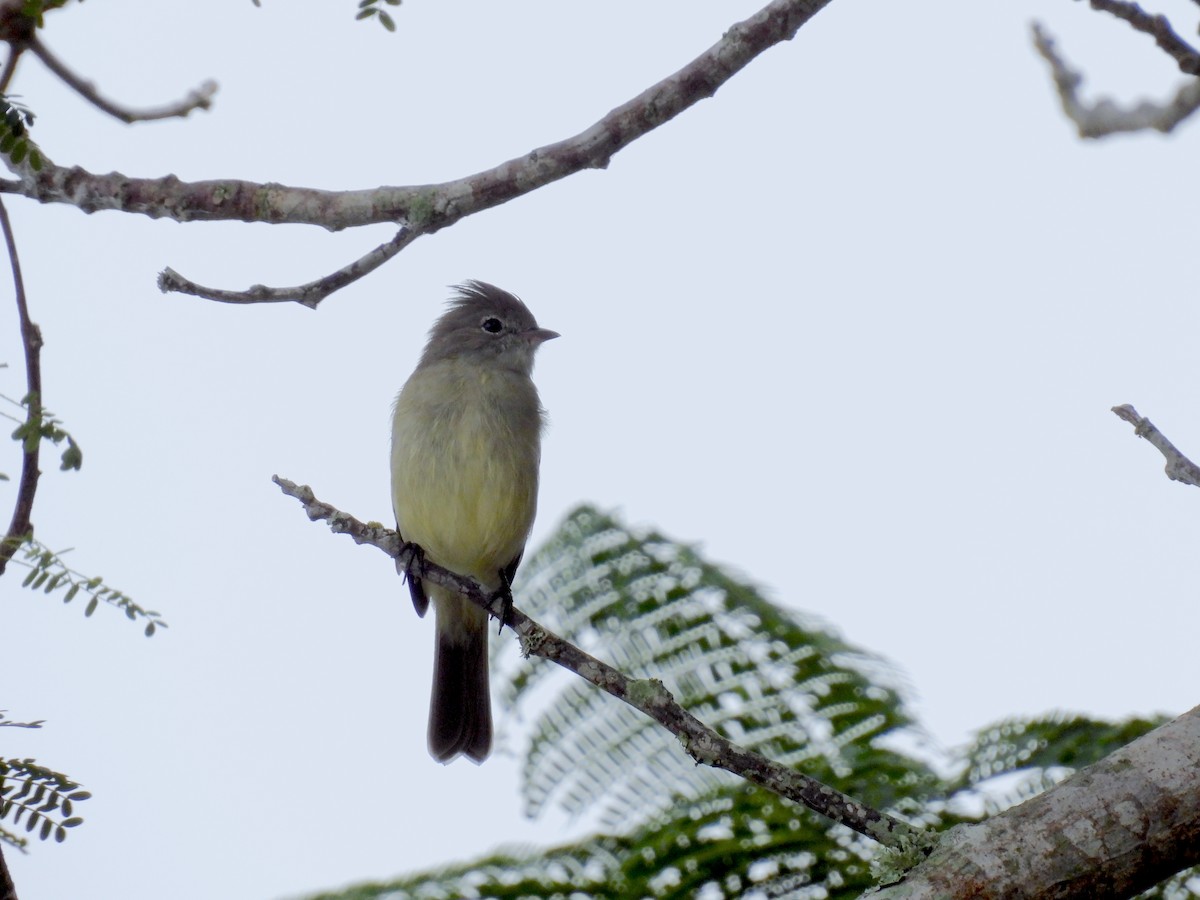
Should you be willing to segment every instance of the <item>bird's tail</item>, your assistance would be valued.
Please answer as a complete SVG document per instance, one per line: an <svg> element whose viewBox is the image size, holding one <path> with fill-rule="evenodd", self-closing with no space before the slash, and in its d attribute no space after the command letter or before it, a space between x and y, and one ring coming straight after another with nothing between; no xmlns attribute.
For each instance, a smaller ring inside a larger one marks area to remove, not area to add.
<svg viewBox="0 0 1200 900"><path fill-rule="evenodd" d="M462 753L476 763L481 763L491 752L492 732L488 660L488 617L483 611L463 598L437 592L435 597L436 621L435 663L428 731L428 749L436 761L447 763Z"/></svg>

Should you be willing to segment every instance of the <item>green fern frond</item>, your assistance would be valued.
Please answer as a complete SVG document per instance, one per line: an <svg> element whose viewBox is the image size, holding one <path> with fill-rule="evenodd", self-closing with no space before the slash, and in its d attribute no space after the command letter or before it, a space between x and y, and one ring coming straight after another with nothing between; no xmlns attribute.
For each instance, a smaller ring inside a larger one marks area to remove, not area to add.
<svg viewBox="0 0 1200 900"><path fill-rule="evenodd" d="M582 507L571 513L549 542L530 559L517 593L522 610L633 677L659 677L688 710L730 739L834 784L870 756L872 739L910 725L895 672L883 661L843 641L830 628L803 614L775 606L755 588L703 559L696 550L652 532L636 533L595 508ZM668 733L639 713L576 679L569 679L545 709L543 687L555 667L543 665L506 666L497 658L499 696L511 712L531 714L535 721L523 771L527 811L534 816L553 799L574 815L602 802L602 828L621 831L656 814L676 797L695 797L733 784L733 775L694 766ZM879 779L859 799L887 806L896 792L886 780Z"/></svg>

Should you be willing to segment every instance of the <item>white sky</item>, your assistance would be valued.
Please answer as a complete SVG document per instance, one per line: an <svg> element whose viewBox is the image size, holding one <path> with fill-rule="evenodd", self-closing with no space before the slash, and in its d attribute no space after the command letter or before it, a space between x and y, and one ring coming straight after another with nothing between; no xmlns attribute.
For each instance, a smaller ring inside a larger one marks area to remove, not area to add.
<svg viewBox="0 0 1200 900"><path fill-rule="evenodd" d="M96 795L67 843L7 855L21 898L274 898L459 860L511 841L556 842L575 832L559 818L522 819L514 759L438 767L424 750L432 626L416 618L387 558L311 523L269 480L282 473L363 519L388 520L388 410L453 282L476 276L517 292L561 338L541 351L536 377L550 414L536 542L577 502L590 501L702 547L785 603L818 614L908 673L917 715L944 747L997 718L1063 709L1105 716L1183 711L1196 703L1198 493L1164 478L1159 456L1108 409L1129 401L1185 450L1198 455L1195 130L1083 145L1062 118L1027 28L1036 11L1098 91L1163 97L1180 78L1147 38L1076 3L836 1L789 43L769 51L716 95L615 157L608 170L585 172L418 242L382 270L311 311L294 305L235 309L156 290L161 267L218 287L301 283L331 271L392 235L389 226L333 235L309 227L165 222L10 199L35 319L45 332L45 401L83 444L84 471L62 476L48 458L35 518L41 539L165 616L171 629L150 641L122 617L18 590L18 572L0 581L0 706L16 719L47 718L42 731L0 730L0 756L33 756L78 778ZM396 35L354 20L352 0L115 1L74 5L53 17L45 42L110 96L135 106L170 102L210 76L222 84L213 111L185 120L126 128L85 105L30 58L12 88L39 114L34 136L57 164L193 179L229 176L340 189L439 181L475 171L574 133L696 55L760 2L405 2ZM3 392L23 394L15 311L0 288ZM1179 31L1193 32L1195 6L1178 4ZM15 444L0 469L19 470Z"/></svg>

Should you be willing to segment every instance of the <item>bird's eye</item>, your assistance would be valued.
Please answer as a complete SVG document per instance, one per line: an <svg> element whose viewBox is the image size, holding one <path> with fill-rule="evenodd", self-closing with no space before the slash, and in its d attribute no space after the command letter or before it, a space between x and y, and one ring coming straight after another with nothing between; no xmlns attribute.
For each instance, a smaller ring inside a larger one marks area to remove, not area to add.
<svg viewBox="0 0 1200 900"><path fill-rule="evenodd" d="M498 334L503 328L503 323L499 318L493 317L488 317L480 324L483 330L491 334Z"/></svg>

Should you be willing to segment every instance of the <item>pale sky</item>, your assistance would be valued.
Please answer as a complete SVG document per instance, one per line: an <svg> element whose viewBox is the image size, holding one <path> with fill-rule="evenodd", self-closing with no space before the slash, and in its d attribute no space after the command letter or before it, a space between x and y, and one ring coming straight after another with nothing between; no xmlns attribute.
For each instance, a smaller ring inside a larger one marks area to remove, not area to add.
<svg viewBox="0 0 1200 900"><path fill-rule="evenodd" d="M94 793L68 842L6 853L21 899L267 900L463 860L508 842L555 843L581 831L560 815L523 819L514 757L439 767L424 750L433 627L415 616L388 558L315 525L269 481L278 472L362 519L388 520L388 411L453 283L479 277L517 293L560 339L542 349L535 374L549 415L535 544L583 500L702 548L784 604L818 615L907 674L917 717L943 749L1001 717L1065 710L1109 717L1187 710L1197 702L1199 492L1165 479L1160 456L1108 410L1128 402L1198 457L1195 124L1168 139L1154 134L1085 145L1062 117L1027 27L1038 14L1095 92L1164 97L1182 78L1149 39L1076 3L836 0L789 43L770 50L711 98L617 155L607 170L579 174L415 243L387 266L311 311L294 305L236 308L157 291L155 274L167 265L206 285L299 284L334 270L393 234L387 225L331 235L313 227L172 222L9 199L34 316L44 332L45 401L83 446L83 472L61 475L48 455L35 518L41 540L163 614L171 628L148 641L122 615L21 591L16 570L0 581L0 705L15 720L47 719L41 731L0 730L0 756L29 757L69 773ZM51 13L45 43L111 97L135 106L170 102L210 77L221 83L213 110L184 120L125 127L89 107L29 58L12 88L38 115L34 136L57 164L187 179L234 177L338 189L455 179L574 133L699 54L758 1L585 4L409 1L394 11L399 33L355 21L352 0L108 1ZM4 286L0 298L4 394L24 394L14 306ZM1194 32L1195 5L1175 4L1179 32ZM12 444L0 468L15 475L20 461ZM500 722L519 748L522 723Z"/></svg>

